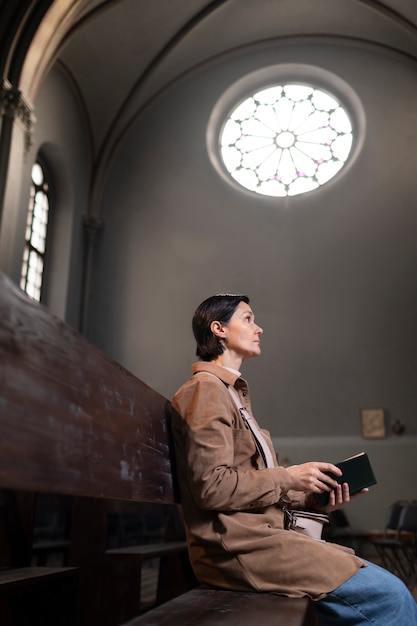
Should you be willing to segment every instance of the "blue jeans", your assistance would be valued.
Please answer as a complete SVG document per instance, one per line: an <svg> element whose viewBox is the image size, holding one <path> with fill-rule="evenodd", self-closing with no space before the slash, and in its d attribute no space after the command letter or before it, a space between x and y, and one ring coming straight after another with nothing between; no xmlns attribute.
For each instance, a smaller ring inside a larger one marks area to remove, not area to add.
<svg viewBox="0 0 417 626"><path fill-rule="evenodd" d="M386 570L370 562L366 562L368 567L361 568L358 572L329 594L323 599L313 604L323 626L354 626L369 624L380 626L417 626L417 604L405 585L401 580Z"/></svg>

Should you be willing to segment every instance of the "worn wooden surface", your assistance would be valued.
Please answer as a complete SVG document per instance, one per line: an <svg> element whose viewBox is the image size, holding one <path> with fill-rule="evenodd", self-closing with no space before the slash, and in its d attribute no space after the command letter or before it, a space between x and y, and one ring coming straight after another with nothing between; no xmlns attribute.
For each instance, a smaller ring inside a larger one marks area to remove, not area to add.
<svg viewBox="0 0 417 626"><path fill-rule="evenodd" d="M71 507L71 534L67 562L78 571L78 607L77 626L86 626L98 620L102 626L114 626L139 613L142 558L107 554L108 500L173 505L177 500L173 479L171 448L167 422L170 404L166 399L146 385L37 303L32 301L6 277L0 275L0 488L2 497L0 542L5 548L0 566L9 568L0 581L1 593L10 593L12 580L17 576L28 595L38 579L52 585L75 569L56 570L46 577L47 569L31 569L34 494L38 492L73 496ZM0 622L14 624L14 617L3 618L7 611L20 611L19 602L8 605L0 604Z"/></svg>
<svg viewBox="0 0 417 626"><path fill-rule="evenodd" d="M0 485L4 488L29 491L48 491L67 494L153 502L171 502L175 501L166 418L169 407L167 400L135 377L38 304L33 302L5 277L0 275Z"/></svg>
<svg viewBox="0 0 417 626"><path fill-rule="evenodd" d="M56 626L71 626L78 625L76 616L78 580L78 570L73 568L59 568L48 567L44 568L20 568L16 570L0 570L0 626Z"/></svg>
<svg viewBox="0 0 417 626"><path fill-rule="evenodd" d="M172 542L158 543L122 547L107 550L107 554L112 554L117 555L123 554L136 555L144 560L148 560L175 553L176 554L187 551L187 545L186 541L176 541Z"/></svg>
<svg viewBox="0 0 417 626"><path fill-rule="evenodd" d="M50 579L55 579L58 577L63 577L72 578L73 575L77 573L77 568L47 567L24 567L26 568L11 569L0 569L0 596L12 589L18 589L25 585L29 577L35 582L37 580L40 582L46 582Z"/></svg>
<svg viewBox="0 0 417 626"><path fill-rule="evenodd" d="M125 626L169 626L174 622L183 626L252 626L256 625L281 626L302 626L305 622L306 613L308 606L307 599L292 599L264 593L249 593L202 589L194 589L172 600L168 603L154 609L150 612L128 622Z"/></svg>

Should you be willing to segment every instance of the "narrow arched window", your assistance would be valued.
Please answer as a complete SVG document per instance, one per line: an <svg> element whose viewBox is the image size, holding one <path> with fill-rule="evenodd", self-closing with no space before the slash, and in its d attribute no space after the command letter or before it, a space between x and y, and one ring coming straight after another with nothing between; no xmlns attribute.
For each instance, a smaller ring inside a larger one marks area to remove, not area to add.
<svg viewBox="0 0 417 626"><path fill-rule="evenodd" d="M38 160L33 166L32 171L32 180L27 217L25 237L25 245L23 257L20 287L32 298L37 301L41 301L43 280L44 276L46 243L50 204L49 199L49 186L44 168Z"/></svg>

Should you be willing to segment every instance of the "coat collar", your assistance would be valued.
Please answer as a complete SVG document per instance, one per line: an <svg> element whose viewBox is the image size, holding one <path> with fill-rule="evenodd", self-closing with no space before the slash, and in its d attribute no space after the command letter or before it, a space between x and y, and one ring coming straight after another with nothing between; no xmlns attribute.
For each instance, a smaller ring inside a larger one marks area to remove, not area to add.
<svg viewBox="0 0 417 626"><path fill-rule="evenodd" d="M197 362L192 365L192 373L195 374L199 372L207 372L216 376L226 384L234 386L236 382L240 377L229 370L225 368L220 365L209 362Z"/></svg>

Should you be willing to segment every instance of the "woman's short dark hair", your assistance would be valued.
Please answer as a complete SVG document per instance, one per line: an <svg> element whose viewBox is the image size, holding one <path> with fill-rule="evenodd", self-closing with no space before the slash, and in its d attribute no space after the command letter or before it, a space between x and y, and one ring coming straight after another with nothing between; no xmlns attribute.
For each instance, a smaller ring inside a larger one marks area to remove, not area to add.
<svg viewBox="0 0 417 626"><path fill-rule="evenodd" d="M249 297L245 295L229 294L220 294L209 297L199 305L194 314L192 322L193 333L197 343L196 355L203 361L211 361L224 352L224 347L220 339L213 334L210 327L213 321L217 321L223 324L227 324L235 311L240 302L249 303Z"/></svg>

